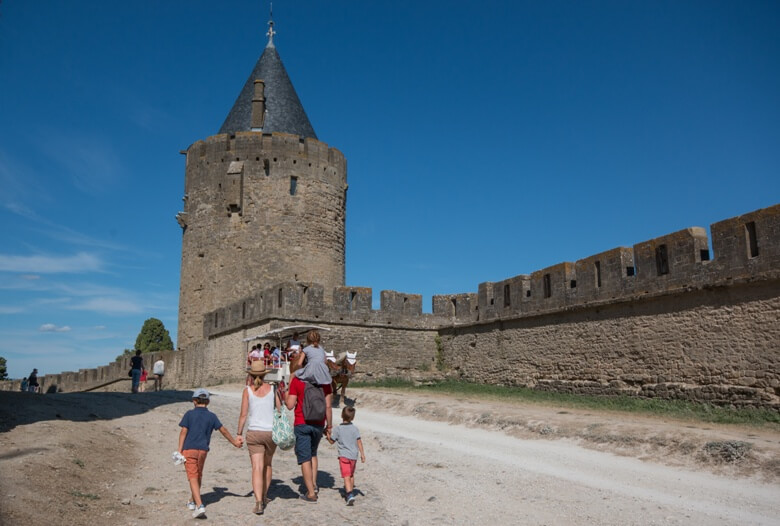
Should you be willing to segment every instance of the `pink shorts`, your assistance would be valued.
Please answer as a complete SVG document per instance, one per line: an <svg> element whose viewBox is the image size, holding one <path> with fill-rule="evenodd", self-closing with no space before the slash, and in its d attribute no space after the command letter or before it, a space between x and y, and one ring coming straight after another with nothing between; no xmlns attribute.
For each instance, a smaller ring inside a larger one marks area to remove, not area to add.
<svg viewBox="0 0 780 526"><path fill-rule="evenodd" d="M343 457L339 457L339 462L342 478L353 477L355 472L357 460L355 459L350 459Z"/></svg>
<svg viewBox="0 0 780 526"><path fill-rule="evenodd" d="M186 450L183 450L182 453L186 460L185 467L188 479L202 479L204 465L208 451L193 449Z"/></svg>

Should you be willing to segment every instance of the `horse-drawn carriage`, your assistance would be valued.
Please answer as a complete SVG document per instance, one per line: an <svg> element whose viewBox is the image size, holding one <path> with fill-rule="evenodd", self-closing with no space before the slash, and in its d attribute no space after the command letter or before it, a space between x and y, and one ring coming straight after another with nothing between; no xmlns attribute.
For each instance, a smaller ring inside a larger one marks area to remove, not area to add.
<svg viewBox="0 0 780 526"><path fill-rule="evenodd" d="M288 385L290 380L290 358L285 351L291 339L298 334L304 337L309 330L330 331L329 328L311 325L294 325L270 330L264 333L251 337L245 338L247 360L251 362L250 353L251 343L260 340L270 342L280 350L279 357L261 358L266 361L265 366L272 370L264 378L266 382ZM333 390L335 394L337 387L341 388L341 395L344 396L347 384L355 369L357 353L343 352L336 356L333 351L326 352L326 362L331 372Z"/></svg>

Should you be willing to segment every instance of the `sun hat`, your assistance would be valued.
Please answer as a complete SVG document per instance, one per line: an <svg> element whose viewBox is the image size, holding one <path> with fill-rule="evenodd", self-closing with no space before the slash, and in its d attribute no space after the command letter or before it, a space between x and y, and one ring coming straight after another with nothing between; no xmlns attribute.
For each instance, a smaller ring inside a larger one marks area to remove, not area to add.
<svg viewBox="0 0 780 526"><path fill-rule="evenodd" d="M347 352L346 361L350 364L352 365L356 363L356 356L357 352L353 353L351 353Z"/></svg>
<svg viewBox="0 0 780 526"><path fill-rule="evenodd" d="M251 366L246 369L247 373L252 376L262 376L272 371L265 367L264 361L260 360L256 360L251 363Z"/></svg>
<svg viewBox="0 0 780 526"><path fill-rule="evenodd" d="M200 399L210 400L210 395L208 391L204 388L199 388L193 391L192 399Z"/></svg>

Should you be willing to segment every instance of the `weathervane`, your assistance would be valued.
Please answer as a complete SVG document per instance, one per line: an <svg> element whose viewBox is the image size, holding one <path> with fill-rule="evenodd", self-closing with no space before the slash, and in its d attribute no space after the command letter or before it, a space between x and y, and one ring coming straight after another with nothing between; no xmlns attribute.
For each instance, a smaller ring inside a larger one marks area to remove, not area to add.
<svg viewBox="0 0 780 526"><path fill-rule="evenodd" d="M267 34L269 38L267 46L270 47L274 47L273 37L276 33L273 28L274 24L273 20L272 3L271 1L270 6L270 15L268 24L269 28Z"/></svg>

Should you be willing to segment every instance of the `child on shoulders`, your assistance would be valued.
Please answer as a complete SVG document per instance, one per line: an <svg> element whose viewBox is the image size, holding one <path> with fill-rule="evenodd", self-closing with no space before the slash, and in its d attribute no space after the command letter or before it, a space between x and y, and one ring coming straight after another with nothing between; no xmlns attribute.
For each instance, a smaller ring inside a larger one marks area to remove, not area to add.
<svg viewBox="0 0 780 526"><path fill-rule="evenodd" d="M305 357L305 365L301 368L297 369L294 374L300 381L321 385L331 384L331 377L329 369L326 363L325 351L320 346L320 336L317 330L311 330L307 335L307 346L302 350ZM300 356L298 360L304 360Z"/></svg>

